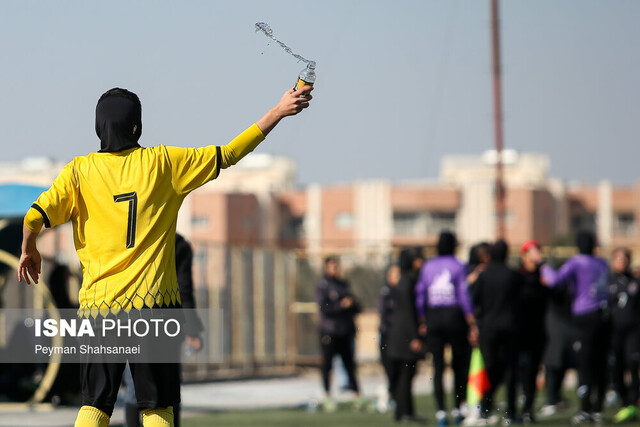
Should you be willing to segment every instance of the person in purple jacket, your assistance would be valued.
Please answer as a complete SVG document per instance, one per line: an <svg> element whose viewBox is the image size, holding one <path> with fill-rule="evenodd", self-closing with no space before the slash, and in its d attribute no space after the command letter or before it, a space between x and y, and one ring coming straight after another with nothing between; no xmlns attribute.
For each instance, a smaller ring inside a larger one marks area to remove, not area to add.
<svg viewBox="0 0 640 427"><path fill-rule="evenodd" d="M573 425L602 422L601 411L606 392L607 355L609 340L609 331L607 318L608 282L608 267L606 261L593 255L596 244L595 235L587 230L578 233L576 241L580 254L571 257L556 273L548 264L542 267L542 283L552 287L566 282L573 294L572 307L572 318L578 334L578 340L575 346L579 378L578 394L581 401L580 411L570 420ZM595 390L596 399L592 404L591 397Z"/></svg>
<svg viewBox="0 0 640 427"><path fill-rule="evenodd" d="M417 312L422 332L426 331L427 343L427 351L433 354L434 376L433 374L434 390L438 408L436 415L438 425L447 425L447 417L442 379L445 367L444 354L445 345L450 344L452 353L452 366L454 373L454 385L455 407L451 413L455 423L460 423L463 418L461 409L464 402L471 350L470 343L475 345L478 333L474 316L472 312L471 299L465 278L466 274L465 266L455 258L454 254L457 244L455 235L450 232L441 232L437 246L438 256L423 264L415 291Z"/></svg>

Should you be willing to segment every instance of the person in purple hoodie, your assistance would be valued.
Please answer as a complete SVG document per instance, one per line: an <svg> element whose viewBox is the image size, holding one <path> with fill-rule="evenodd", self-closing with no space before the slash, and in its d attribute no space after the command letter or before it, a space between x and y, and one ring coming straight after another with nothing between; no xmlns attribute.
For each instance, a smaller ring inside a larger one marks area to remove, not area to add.
<svg viewBox="0 0 640 427"><path fill-rule="evenodd" d="M573 294L572 307L572 318L578 334L576 346L579 381L578 395L581 401L580 411L570 419L573 425L592 423L602 423L601 413L607 385L607 355L609 340L609 331L607 318L608 280L608 267L606 261L593 255L597 243L593 232L587 231L580 231L575 239L580 253L572 257L556 272L548 265L544 265L541 272L543 284L552 287L566 282ZM592 405L591 396L596 391L596 398Z"/></svg>
<svg viewBox="0 0 640 427"><path fill-rule="evenodd" d="M455 258L454 254L457 244L455 235L450 232L441 232L437 246L438 255L423 265L415 290L416 298L416 307L422 331L426 330L427 350L433 354L434 376L433 374L434 390L438 408L436 415L438 425L447 425L447 417L442 379L445 366L444 353L445 345L450 344L452 352L452 366L454 373L454 385L455 407L451 414L457 424L463 420L461 409L465 398L471 349L470 342L475 345L478 333L474 316L472 312L471 299L465 277L465 266Z"/></svg>

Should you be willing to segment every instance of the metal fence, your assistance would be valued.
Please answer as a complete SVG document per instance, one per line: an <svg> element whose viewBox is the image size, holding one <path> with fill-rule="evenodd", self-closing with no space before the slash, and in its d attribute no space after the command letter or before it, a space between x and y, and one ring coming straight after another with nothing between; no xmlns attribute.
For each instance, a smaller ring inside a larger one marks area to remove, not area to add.
<svg viewBox="0 0 640 427"><path fill-rule="evenodd" d="M288 250L230 246L194 242L194 289L197 308L221 308L223 321L222 337L211 337L210 342L222 342L223 363L205 366L197 363L185 365L186 374L198 379L224 376L247 376L293 370L296 360L296 323L291 308L295 301L296 257L294 252ZM209 325L206 330L213 332L219 329Z"/></svg>

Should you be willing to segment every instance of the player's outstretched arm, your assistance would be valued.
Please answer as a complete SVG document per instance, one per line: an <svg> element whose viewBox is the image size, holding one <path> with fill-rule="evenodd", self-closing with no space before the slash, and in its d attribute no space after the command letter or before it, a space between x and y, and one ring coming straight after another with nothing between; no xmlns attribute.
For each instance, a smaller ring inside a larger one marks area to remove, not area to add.
<svg viewBox="0 0 640 427"><path fill-rule="evenodd" d="M244 157L255 149L260 142L263 141L267 134L285 117L295 115L309 106L309 101L313 98L309 93L314 88L306 86L297 91L289 90L284 94L276 106L271 109L251 127L239 135L226 145L220 147L220 153L221 157L219 160L220 168L225 169L235 164Z"/></svg>
<svg viewBox="0 0 640 427"><path fill-rule="evenodd" d="M313 98L309 93L314 89L310 86L306 86L299 90L295 91L292 89L288 90L282 97L278 104L272 108L260 119L256 123L265 137L276 125L277 125L282 118L298 114L298 113L309 106L309 101Z"/></svg>
<svg viewBox="0 0 640 427"><path fill-rule="evenodd" d="M266 135L285 117L295 115L309 106L309 101L313 98L308 94L313 90L309 85L297 91L288 90L276 105L272 108L261 118L227 144L218 146L212 145L194 149L189 149L174 147L167 147L167 153L171 160L172 178L174 189L180 194L187 194L202 185L218 176L220 171L234 165L257 147L264 140Z"/></svg>

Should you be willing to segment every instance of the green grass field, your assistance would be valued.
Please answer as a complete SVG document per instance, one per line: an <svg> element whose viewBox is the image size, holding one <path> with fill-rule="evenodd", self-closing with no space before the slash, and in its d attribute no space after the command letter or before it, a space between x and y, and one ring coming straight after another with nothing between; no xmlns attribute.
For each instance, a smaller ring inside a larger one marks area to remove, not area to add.
<svg viewBox="0 0 640 427"><path fill-rule="evenodd" d="M258 410L254 411L222 412L212 413L207 415L185 419L182 424L185 427L194 427L217 426L224 427L238 426L291 427L295 426L316 427L336 427L347 426L352 427L395 426L390 413L385 414L362 412L353 412L350 405L341 405L338 411L333 413L310 413L305 409ZM547 419L538 419L536 425L545 426L569 426L569 419L577 410L577 402L574 391L565 391L565 397L569 399L569 407L561 413ZM418 396L415 401L418 415L427 419L429 425L435 425L435 410L433 396ZM612 421L615 410L605 411L605 425L613 425ZM538 407L543 404L542 396L538 400ZM637 421L626 425L638 425Z"/></svg>

